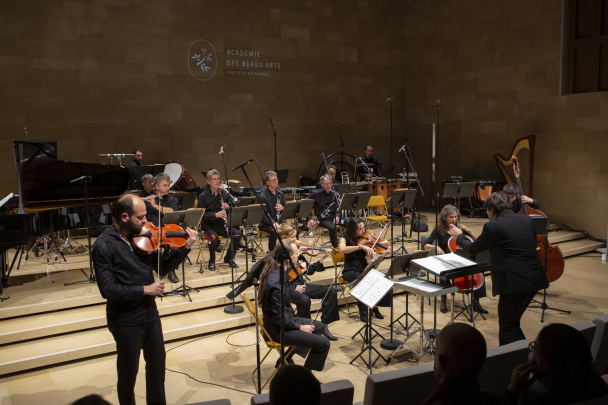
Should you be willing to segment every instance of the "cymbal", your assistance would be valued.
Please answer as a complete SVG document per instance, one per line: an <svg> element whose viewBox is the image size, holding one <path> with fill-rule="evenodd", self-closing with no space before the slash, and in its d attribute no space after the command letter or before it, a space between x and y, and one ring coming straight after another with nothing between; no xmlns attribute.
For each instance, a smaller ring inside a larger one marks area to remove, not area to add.
<svg viewBox="0 0 608 405"><path fill-rule="evenodd" d="M229 178L228 183L231 184L242 184L242 182L238 180L230 180Z"/></svg>

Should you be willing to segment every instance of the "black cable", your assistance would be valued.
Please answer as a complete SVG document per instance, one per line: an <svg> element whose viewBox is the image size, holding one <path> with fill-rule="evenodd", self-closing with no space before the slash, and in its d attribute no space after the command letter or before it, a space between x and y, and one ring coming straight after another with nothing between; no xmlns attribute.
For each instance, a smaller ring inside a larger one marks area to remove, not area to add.
<svg viewBox="0 0 608 405"><path fill-rule="evenodd" d="M607 243L607 240L593 237L592 235L587 232L583 230L578 230L571 227L566 224L557 221L556 225L558 225L564 228L568 231L577 232L583 233L587 239L594 241L603 243Z"/></svg>
<svg viewBox="0 0 608 405"><path fill-rule="evenodd" d="M225 388L239 392L246 393L250 395L255 395L257 394L241 390L223 385L199 380L184 372L173 370L165 367L166 370L172 372L184 375L197 382L204 384ZM196 339L194 339L179 345L166 350L166 353L178 348L197 341L200 340L220 335L220 334L224 332L218 332L218 333L206 335ZM233 335L237 333L243 332L247 330L251 324L252 315L250 313L250 321L244 329L236 331L227 336L226 341L229 345L237 347L245 347L254 345L256 344L241 346L232 344L228 342L228 338Z"/></svg>

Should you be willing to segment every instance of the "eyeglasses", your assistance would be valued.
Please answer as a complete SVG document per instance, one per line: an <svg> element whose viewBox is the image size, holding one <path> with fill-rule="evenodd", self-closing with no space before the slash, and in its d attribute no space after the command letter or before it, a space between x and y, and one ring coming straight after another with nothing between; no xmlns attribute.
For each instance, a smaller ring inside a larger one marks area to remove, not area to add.
<svg viewBox="0 0 608 405"><path fill-rule="evenodd" d="M533 341L531 342L530 342L528 346L531 353L538 352L541 356L542 354L542 353L539 349L535 347L535 342Z"/></svg>
<svg viewBox="0 0 608 405"><path fill-rule="evenodd" d="M278 183L278 179L274 178L276 179L272 179L268 180L269 182L274 183Z"/></svg>

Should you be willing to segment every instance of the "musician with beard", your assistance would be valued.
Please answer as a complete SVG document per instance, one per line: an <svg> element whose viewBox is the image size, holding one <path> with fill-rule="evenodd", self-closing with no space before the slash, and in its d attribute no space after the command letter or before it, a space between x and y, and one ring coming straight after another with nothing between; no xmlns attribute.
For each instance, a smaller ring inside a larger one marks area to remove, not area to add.
<svg viewBox="0 0 608 405"><path fill-rule="evenodd" d="M93 261L98 287L103 298L107 300L106 312L108 328L112 334L116 343L117 355L117 391L120 405L136 403L134 389L139 366L140 353L143 348L146 365L146 397L148 404L165 404L165 352L162 328L158 310L155 303L155 296L162 296L164 289L164 281L155 281L153 270L158 255L138 254L131 237L139 233L146 222L146 205L141 198L133 194L126 194L115 205L115 223L107 228L97 239L93 248ZM190 229L186 229L189 235L184 247L163 258L162 267L175 268L184 260L193 244L197 241L198 234Z"/></svg>

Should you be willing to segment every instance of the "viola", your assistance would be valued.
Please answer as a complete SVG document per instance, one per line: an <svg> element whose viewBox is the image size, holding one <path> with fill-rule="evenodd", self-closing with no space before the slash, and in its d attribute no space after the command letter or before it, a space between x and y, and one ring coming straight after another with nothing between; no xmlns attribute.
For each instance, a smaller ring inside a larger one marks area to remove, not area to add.
<svg viewBox="0 0 608 405"><path fill-rule="evenodd" d="M142 228L139 234L130 236L131 241L138 251L144 254L149 254L157 252L159 247L168 247L172 249L177 249L184 246L189 236L181 227L175 224L167 224L160 228L150 223L145 223ZM213 240L214 236L199 232L198 236L209 240Z"/></svg>
<svg viewBox="0 0 608 405"><path fill-rule="evenodd" d="M565 264L563 255L559 246L549 243L548 242L547 248L546 263L545 260L545 239L544 235L537 235L537 249L543 266L546 270L547 279L550 283L555 281L560 278L563 273ZM518 159L516 156L512 156L511 160L513 161L514 168L514 172L519 190L520 196L523 195L523 189L520 178L520 171L518 163ZM531 215L539 215L548 218L542 211L528 207L528 204L522 202L521 208L518 214ZM547 218L547 230L549 227L549 222Z"/></svg>
<svg viewBox="0 0 608 405"><path fill-rule="evenodd" d="M377 237L368 229L363 236L358 238L357 243L359 245L369 247L373 249L380 254L384 253L385 251L389 249L390 245L388 240ZM381 236L384 231L388 225L388 223L380 234Z"/></svg>
<svg viewBox="0 0 608 405"><path fill-rule="evenodd" d="M294 280L305 271L305 270L301 264L299 264L297 268L294 269L293 267L291 268L287 271L288 281L290 281L290 282Z"/></svg>
<svg viewBox="0 0 608 405"><path fill-rule="evenodd" d="M484 281L484 277L483 273L478 273L473 275L473 281L468 277L459 277L451 281L452 285L456 287L460 290L468 290L475 291L479 289L483 285ZM448 241L448 248L451 253L456 253L456 250L461 248L457 243L457 237L451 237ZM469 236L465 235L472 243L473 240Z"/></svg>

